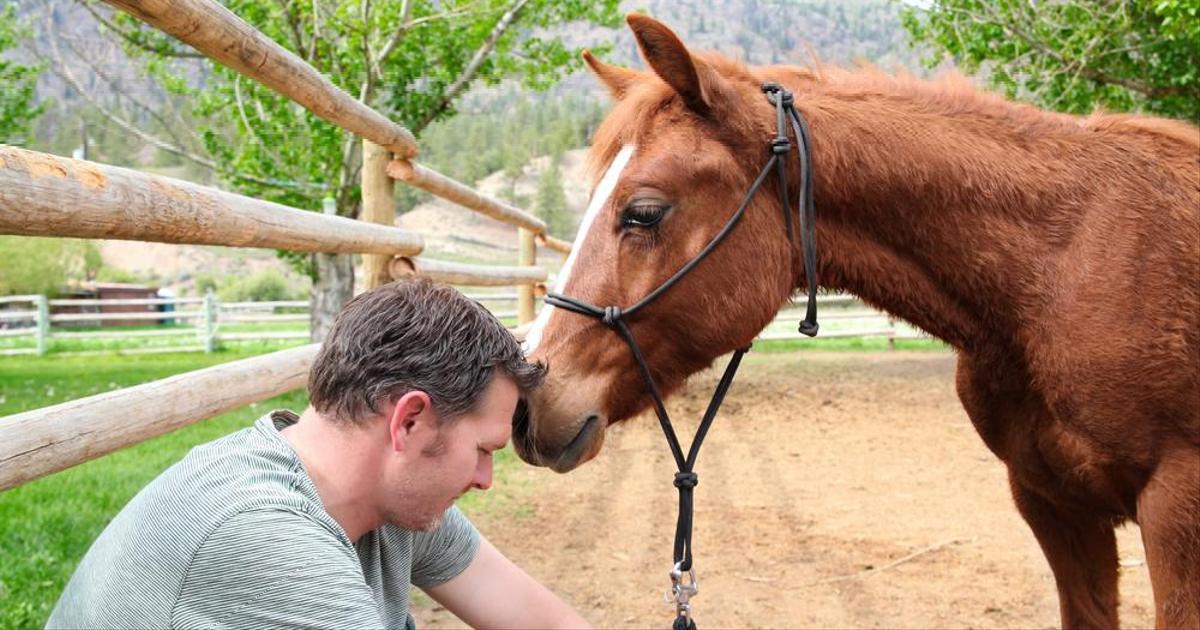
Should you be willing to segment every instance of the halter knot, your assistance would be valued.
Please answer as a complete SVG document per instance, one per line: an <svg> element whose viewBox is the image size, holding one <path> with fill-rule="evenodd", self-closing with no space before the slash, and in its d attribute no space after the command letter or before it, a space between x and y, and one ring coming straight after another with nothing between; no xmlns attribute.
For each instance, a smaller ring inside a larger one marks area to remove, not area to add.
<svg viewBox="0 0 1200 630"><path fill-rule="evenodd" d="M771 150L774 155L782 155L788 153L791 148L791 144L788 138L775 138L771 144Z"/></svg>
<svg viewBox="0 0 1200 630"><path fill-rule="evenodd" d="M619 306L608 306L604 308L603 315L601 319L606 326L613 327L621 318L623 314Z"/></svg>
<svg viewBox="0 0 1200 630"><path fill-rule="evenodd" d="M772 104L776 104L778 99L782 99L782 106L789 107L793 105L794 99L791 92L783 88L779 83L769 82L762 85L761 89L763 93L767 94L769 99Z"/></svg>
<svg viewBox="0 0 1200 630"><path fill-rule="evenodd" d="M696 473L692 472L676 472L674 479L674 486L678 488L695 488L698 484L698 477Z"/></svg>

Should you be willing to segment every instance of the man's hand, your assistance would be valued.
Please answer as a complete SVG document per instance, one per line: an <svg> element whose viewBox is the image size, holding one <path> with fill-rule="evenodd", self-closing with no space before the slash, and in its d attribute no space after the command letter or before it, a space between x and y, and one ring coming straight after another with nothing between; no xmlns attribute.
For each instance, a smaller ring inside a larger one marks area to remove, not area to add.
<svg viewBox="0 0 1200 630"><path fill-rule="evenodd" d="M425 590L430 596L470 626L477 628L591 628L590 624L561 599L504 556L485 538L481 537L479 549L470 565L456 577L440 585Z"/></svg>

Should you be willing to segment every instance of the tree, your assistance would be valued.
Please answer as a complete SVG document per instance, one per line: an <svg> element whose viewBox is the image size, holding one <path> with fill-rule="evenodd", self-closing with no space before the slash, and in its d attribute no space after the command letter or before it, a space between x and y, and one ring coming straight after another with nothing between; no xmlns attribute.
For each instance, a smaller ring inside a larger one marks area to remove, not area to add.
<svg viewBox="0 0 1200 630"><path fill-rule="evenodd" d="M29 294L58 294L70 279L83 280L94 276L101 264L99 252L94 243L87 240L14 236L0 236L0 295Z"/></svg>
<svg viewBox="0 0 1200 630"><path fill-rule="evenodd" d="M33 121L44 109L44 105L33 106L35 89L40 67L20 64L0 57L0 143L11 144L24 144ZM14 3L0 4L0 55L13 48L20 39L27 35L26 29L17 21Z"/></svg>
<svg viewBox="0 0 1200 630"><path fill-rule="evenodd" d="M1025 0L936 0L927 9L907 8L902 19L913 41L933 44L939 49L928 62L933 66L947 53L968 72L986 68L993 83L1012 97L1027 96L1053 109L1086 114L1097 107L1120 111L1139 110L1200 122L1200 5L1194 0L1110 0L1103 2L1029 2Z"/></svg>
<svg viewBox="0 0 1200 630"><path fill-rule="evenodd" d="M537 197L537 211L540 218L547 223L547 229L551 234L568 239L575 230L563 188L562 174L559 165L561 155L557 154L549 157L549 165L539 178Z"/></svg>
<svg viewBox="0 0 1200 630"><path fill-rule="evenodd" d="M520 77L526 88L543 89L559 79L579 55L555 36L550 28L579 20L613 27L618 23L617 0L316 0L312 2L269 2L262 0L228 0L226 7L324 73L332 82L418 135L432 122L454 115L456 102L472 83L496 84L507 77ZM172 130L195 135L205 155L180 154L209 162L228 186L244 194L307 209L320 209L323 197L333 197L338 215L356 217L360 210L359 175L362 163L360 139L322 120L283 97L220 66L212 65L203 81L187 81L177 65L196 53L125 14L110 15L104 7L94 6L91 11L125 42L128 52L146 59L146 69L172 94L186 97L194 104L195 130ZM324 326L352 293L349 257L291 256L286 257L314 278L314 336L321 338ZM324 283L322 276L344 278L347 282Z"/></svg>

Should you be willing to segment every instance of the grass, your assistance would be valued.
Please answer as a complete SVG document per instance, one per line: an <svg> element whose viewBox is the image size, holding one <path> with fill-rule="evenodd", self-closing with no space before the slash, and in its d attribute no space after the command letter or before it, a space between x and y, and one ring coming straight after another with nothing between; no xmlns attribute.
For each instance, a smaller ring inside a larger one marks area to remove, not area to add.
<svg viewBox="0 0 1200 630"><path fill-rule="evenodd" d="M194 447L247 426L269 409L284 407L299 410L307 404L304 392L295 392L219 416L5 492L0 493L0 613L0 628L42 627L67 580L90 545L107 523L141 488ZM83 357L0 358L0 415L7 415L251 356L254 352L232 351L206 355L201 353L155 355L151 357Z"/></svg>

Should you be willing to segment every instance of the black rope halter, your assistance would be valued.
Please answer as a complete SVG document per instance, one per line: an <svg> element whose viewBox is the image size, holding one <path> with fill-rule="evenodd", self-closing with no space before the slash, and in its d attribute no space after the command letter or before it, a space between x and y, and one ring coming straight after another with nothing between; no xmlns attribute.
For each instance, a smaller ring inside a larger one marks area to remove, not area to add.
<svg viewBox="0 0 1200 630"><path fill-rule="evenodd" d="M722 403L748 347L736 350L717 386L685 457L648 364L626 320L666 292L706 258L732 231L741 220L754 196L773 169L779 179L779 194L785 217L789 246L795 236L788 194L785 156L793 148L788 136L789 121L799 144L801 183L797 211L803 260L808 290L808 302L805 318L799 325L799 332L810 337L818 333L816 298L815 214L813 204L811 149L807 123L795 108L792 94L774 82L762 85L762 90L776 110L777 134L770 145L771 156L750 187L737 210L700 252L669 278L635 304L623 309L617 306L600 307L562 294L550 293L544 298L547 304L597 319L618 332L630 348L654 403L654 408L677 466L674 483L679 492L679 508L673 552L672 590L677 606L676 630L695 629L688 601L698 590L692 570L692 535L693 491L698 482L694 468L700 447ZM690 582L682 580L683 572L690 574Z"/></svg>

